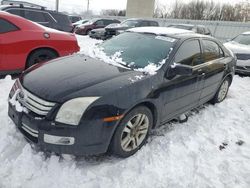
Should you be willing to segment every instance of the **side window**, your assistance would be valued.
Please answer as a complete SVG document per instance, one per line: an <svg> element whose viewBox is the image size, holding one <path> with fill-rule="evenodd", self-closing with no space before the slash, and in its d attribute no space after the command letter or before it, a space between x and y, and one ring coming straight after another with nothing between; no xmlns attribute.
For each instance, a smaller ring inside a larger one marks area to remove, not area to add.
<svg viewBox="0 0 250 188"><path fill-rule="evenodd" d="M104 26L104 21L103 20L99 20L94 23L98 26Z"/></svg>
<svg viewBox="0 0 250 188"><path fill-rule="evenodd" d="M157 22L151 21L150 22L150 26L159 26L159 24Z"/></svg>
<svg viewBox="0 0 250 188"><path fill-rule="evenodd" d="M19 9L8 9L7 12L8 12L15 15L22 16L23 18L23 11Z"/></svg>
<svg viewBox="0 0 250 188"><path fill-rule="evenodd" d="M149 25L148 21L141 21L140 24L141 27L148 26Z"/></svg>
<svg viewBox="0 0 250 188"><path fill-rule="evenodd" d="M175 58L174 62L177 63L192 66L198 65L201 61L200 62L201 54L200 44L198 40L189 40L191 41L187 41L182 44L175 56Z"/></svg>
<svg viewBox="0 0 250 188"><path fill-rule="evenodd" d="M224 56L224 54L222 50L218 45L218 44L212 41L208 40L203 40L203 50L204 48L202 56L204 60L204 62L206 62L214 60L220 58Z"/></svg>
<svg viewBox="0 0 250 188"><path fill-rule="evenodd" d="M114 22L112 21L114 20L104 20L104 25L106 26Z"/></svg>
<svg viewBox="0 0 250 188"><path fill-rule="evenodd" d="M25 10L24 18L25 16L25 18L35 22L47 22L45 18L44 13L40 12L33 11L27 10Z"/></svg>
<svg viewBox="0 0 250 188"><path fill-rule="evenodd" d="M15 26L15 25L4 19L0 18L0 34L9 32L14 31L20 30L18 28L18 27Z"/></svg>

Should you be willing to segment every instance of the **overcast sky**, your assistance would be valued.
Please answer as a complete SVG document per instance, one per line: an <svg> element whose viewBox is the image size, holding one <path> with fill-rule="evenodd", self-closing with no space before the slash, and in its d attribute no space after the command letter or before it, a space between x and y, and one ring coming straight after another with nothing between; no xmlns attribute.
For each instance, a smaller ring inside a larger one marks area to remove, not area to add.
<svg viewBox="0 0 250 188"><path fill-rule="evenodd" d="M89 0L90 2L90 10L94 11L96 13L100 12L103 9L126 9L126 4L127 0ZM87 0L59 0L60 4L59 9L61 11L66 11L71 13L73 12L77 12L77 13L85 11L87 7ZM56 0L25 0L27 1L42 5L47 7L50 9L55 9L55 4ZM230 2L231 3L235 3L245 1L247 0L214 0L214 2L226 3ZM175 2L175 0L155 0L159 3L164 4L171 6L171 4ZM192 0L190 0L177 0L183 2L188 2Z"/></svg>

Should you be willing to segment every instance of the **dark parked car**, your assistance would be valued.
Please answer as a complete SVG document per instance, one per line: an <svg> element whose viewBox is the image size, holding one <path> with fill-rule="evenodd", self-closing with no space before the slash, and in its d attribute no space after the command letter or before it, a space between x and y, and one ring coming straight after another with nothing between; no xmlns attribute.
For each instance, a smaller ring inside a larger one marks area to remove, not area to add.
<svg viewBox="0 0 250 188"><path fill-rule="evenodd" d="M185 32L185 30L166 28L148 27L131 29L101 44L101 48L109 57L118 51L122 51L121 58L125 61L119 65L106 63L101 60L79 54L60 59L30 68L16 81L9 95L9 116L27 139L39 146L42 150L53 151L57 153L68 153L78 155L104 153L108 150L115 155L122 157L128 157L140 149L146 142L149 132L153 129L190 110L207 102L218 103L225 99L234 74L235 56L229 51L217 40L211 37ZM146 70L149 64L159 65L156 72L149 74ZM21 111L19 105L24 106Z"/></svg>
<svg viewBox="0 0 250 188"><path fill-rule="evenodd" d="M128 19L119 24L112 24L107 26L103 29L95 29L90 32L89 36L92 38L101 39L103 40L108 39L115 35L117 35L123 32L128 29L135 27L141 27L154 26L159 26L159 24L157 21L142 19Z"/></svg>
<svg viewBox="0 0 250 188"><path fill-rule="evenodd" d="M99 28L103 28L113 23L120 23L120 21L115 19L92 19L87 22L81 25L75 27L74 31L76 34L85 35L89 34L91 30Z"/></svg>
<svg viewBox="0 0 250 188"><path fill-rule="evenodd" d="M231 40L223 44L228 48L235 54L237 58L236 73L250 76L250 31L246 32L245 32L237 36Z"/></svg>
<svg viewBox="0 0 250 188"><path fill-rule="evenodd" d="M69 20L70 18L71 23L74 23L79 21L82 20L81 16L73 15L69 15Z"/></svg>
<svg viewBox="0 0 250 188"><path fill-rule="evenodd" d="M167 27L179 28L180 29L191 30L197 33L205 35L212 35L211 31L210 30L210 29L203 25L199 25L185 24L172 24Z"/></svg>
<svg viewBox="0 0 250 188"><path fill-rule="evenodd" d="M46 10L46 7L26 2L18 1L11 1L7 0L9 1L2 1L3 6L2 4L0 7L0 11L5 11L25 18L34 22L38 23L47 27L53 28L61 31L72 32L73 28L72 24L70 21L68 16L62 13L54 11L48 10Z"/></svg>

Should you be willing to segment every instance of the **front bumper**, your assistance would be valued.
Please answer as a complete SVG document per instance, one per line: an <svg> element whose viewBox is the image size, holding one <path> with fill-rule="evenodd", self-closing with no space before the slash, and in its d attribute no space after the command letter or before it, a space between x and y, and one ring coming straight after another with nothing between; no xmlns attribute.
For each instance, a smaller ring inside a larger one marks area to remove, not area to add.
<svg viewBox="0 0 250 188"><path fill-rule="evenodd" d="M92 120L84 121L76 127L71 127L56 123L45 118L41 119L33 116L33 115L22 112L18 112L13 105L9 103L8 115L12 120L20 131L25 137L29 141L37 146L42 151L54 152L58 154L88 155L98 154L105 153L107 150L115 128L114 123L116 122L106 123L101 120Z"/></svg>

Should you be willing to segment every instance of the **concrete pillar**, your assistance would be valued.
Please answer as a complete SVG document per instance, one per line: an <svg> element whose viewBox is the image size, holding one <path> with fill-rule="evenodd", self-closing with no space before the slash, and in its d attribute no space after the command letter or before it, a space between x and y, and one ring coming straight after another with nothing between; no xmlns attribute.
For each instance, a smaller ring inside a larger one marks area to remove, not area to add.
<svg viewBox="0 0 250 188"><path fill-rule="evenodd" d="M140 17L151 18L153 17L155 4L155 0L127 0L127 4L126 15L128 17L132 17L136 18Z"/></svg>

